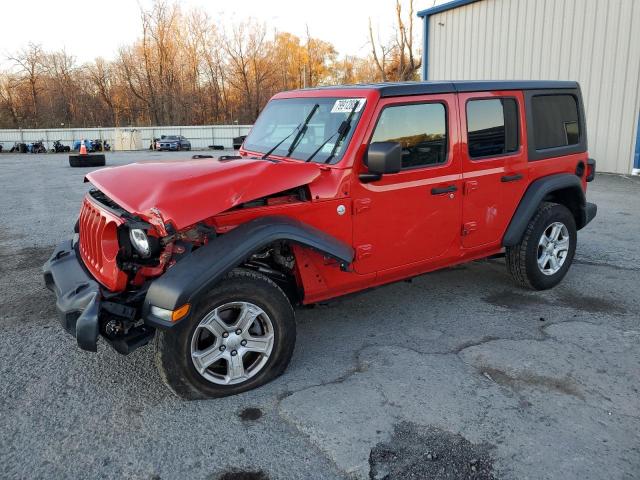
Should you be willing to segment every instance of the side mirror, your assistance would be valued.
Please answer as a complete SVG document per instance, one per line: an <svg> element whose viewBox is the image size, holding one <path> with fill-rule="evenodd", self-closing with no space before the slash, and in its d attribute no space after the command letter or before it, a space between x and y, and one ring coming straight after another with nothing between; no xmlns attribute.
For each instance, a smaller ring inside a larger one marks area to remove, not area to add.
<svg viewBox="0 0 640 480"><path fill-rule="evenodd" d="M367 150L365 158L365 163L368 168L368 173L360 175L361 181L366 182L376 181L384 174L398 173L401 169L402 161L402 148L400 143L396 142L375 142L370 144Z"/></svg>

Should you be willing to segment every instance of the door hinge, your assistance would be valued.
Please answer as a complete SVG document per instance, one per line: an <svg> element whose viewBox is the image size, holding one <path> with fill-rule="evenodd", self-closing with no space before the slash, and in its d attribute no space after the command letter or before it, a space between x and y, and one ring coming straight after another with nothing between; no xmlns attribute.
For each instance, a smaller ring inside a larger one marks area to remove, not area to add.
<svg viewBox="0 0 640 480"><path fill-rule="evenodd" d="M373 251L373 246L370 244L364 244L366 245L361 245L356 248L356 259L358 260L366 258L371 256Z"/></svg>
<svg viewBox="0 0 640 480"><path fill-rule="evenodd" d="M471 193L473 191L478 189L478 181L472 180L468 180L470 181L465 181L464 186L464 193L467 195Z"/></svg>
<svg viewBox="0 0 640 480"><path fill-rule="evenodd" d="M462 229L462 236L465 236L476 230L477 230L477 222L468 222L463 224Z"/></svg>
<svg viewBox="0 0 640 480"><path fill-rule="evenodd" d="M369 198L360 198L362 199L358 199L354 200L354 214L357 214L367 210L370 209L371 205L371 199Z"/></svg>

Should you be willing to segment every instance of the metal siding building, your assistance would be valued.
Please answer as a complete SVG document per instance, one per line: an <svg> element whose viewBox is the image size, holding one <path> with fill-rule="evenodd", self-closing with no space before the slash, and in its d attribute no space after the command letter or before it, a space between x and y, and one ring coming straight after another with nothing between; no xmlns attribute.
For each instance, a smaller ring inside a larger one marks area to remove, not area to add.
<svg viewBox="0 0 640 480"><path fill-rule="evenodd" d="M418 12L424 23L423 76L424 80L518 79L575 80L580 83L585 103L590 155L597 160L598 170L623 174L640 173L640 68L640 0L458 0Z"/></svg>

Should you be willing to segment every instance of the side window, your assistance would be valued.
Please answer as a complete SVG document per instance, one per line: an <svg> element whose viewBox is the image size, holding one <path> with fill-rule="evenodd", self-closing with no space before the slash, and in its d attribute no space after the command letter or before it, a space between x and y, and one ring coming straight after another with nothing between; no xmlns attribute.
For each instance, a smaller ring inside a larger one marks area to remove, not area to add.
<svg viewBox="0 0 640 480"><path fill-rule="evenodd" d="M446 111L443 103L425 103L421 104L400 105L388 107L383 110L374 131L371 142L399 142L402 146L402 168L411 168L441 164L445 163L447 158L447 142Z"/></svg>
<svg viewBox="0 0 640 480"><path fill-rule="evenodd" d="M466 107L468 136L467 140L469 156L473 159L497 156L514 152L519 149L518 126L518 106L516 100L511 98L468 100Z"/></svg>
<svg viewBox="0 0 640 480"><path fill-rule="evenodd" d="M532 97L532 113L535 143L536 150L573 145L580 143L580 132L578 108L575 96L567 94L556 94L552 95L536 95Z"/></svg>

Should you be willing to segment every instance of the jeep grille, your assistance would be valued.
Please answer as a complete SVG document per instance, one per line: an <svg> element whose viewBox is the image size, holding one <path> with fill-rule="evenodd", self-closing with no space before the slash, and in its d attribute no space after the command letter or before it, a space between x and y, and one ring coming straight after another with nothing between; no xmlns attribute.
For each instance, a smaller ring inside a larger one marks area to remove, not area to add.
<svg viewBox="0 0 640 480"><path fill-rule="evenodd" d="M79 249L83 262L94 278L111 291L120 291L125 289L127 281L127 275L117 265L116 258L119 248L117 230L118 226L124 222L121 218L103 209L87 194L83 201L79 219Z"/></svg>

